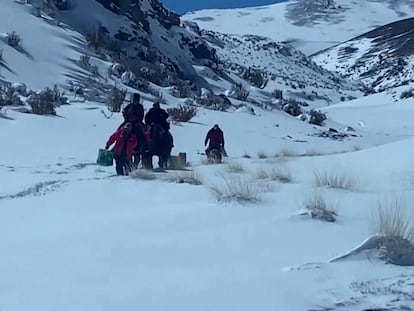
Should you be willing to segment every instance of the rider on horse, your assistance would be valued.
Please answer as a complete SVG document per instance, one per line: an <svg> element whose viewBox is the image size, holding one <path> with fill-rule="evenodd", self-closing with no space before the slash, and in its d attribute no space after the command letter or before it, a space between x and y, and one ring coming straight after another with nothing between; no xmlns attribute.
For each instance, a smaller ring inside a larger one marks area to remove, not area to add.
<svg viewBox="0 0 414 311"><path fill-rule="evenodd" d="M148 150L146 150L145 157L148 158L143 165L149 168L152 168L152 155L158 155L159 159L159 167L166 168L168 160L171 150L173 146L173 137L169 131L170 127L168 120L169 114L165 110L161 108L159 102L155 102L152 107L145 116L145 122L147 126L150 126L150 142L148 145Z"/></svg>
<svg viewBox="0 0 414 311"><path fill-rule="evenodd" d="M134 93L132 97L131 103L124 108L122 112L124 118L124 122L119 126L119 129L123 127L127 123L131 123L133 128L131 129L136 136L138 141L135 151L134 156L134 165L138 166L144 148L147 143L146 139L144 134L145 134L143 122L144 114L144 108L141 102L141 98L139 93Z"/></svg>

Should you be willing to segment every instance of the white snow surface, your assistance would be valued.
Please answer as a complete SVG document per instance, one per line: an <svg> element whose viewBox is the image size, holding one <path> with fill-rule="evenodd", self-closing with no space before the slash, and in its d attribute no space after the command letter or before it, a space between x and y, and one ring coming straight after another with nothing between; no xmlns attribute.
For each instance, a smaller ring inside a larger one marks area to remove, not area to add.
<svg viewBox="0 0 414 311"><path fill-rule="evenodd" d="M411 1L390 1L362 0L358 1L340 0L335 0L333 7L325 8L326 1L316 0L293 0L272 5L235 9L209 9L186 13L182 19L195 21L201 28L224 33L244 35L249 34L264 36L276 41L286 41L308 55L351 39L375 28L403 18L412 17L414 11L409 6ZM295 8L301 8L300 12Z"/></svg>
<svg viewBox="0 0 414 311"><path fill-rule="evenodd" d="M204 183L200 186L171 182L171 178L184 172L170 170L166 173L156 173L153 181L114 176L114 167L100 167L95 164L97 152L123 119L118 113L107 119L101 112L105 107L95 102L78 103L69 94L70 105L57 108L57 116L53 117L21 113L14 109L2 109L0 116L0 140L2 144L0 163L0 310L14 311L29 310L55 311L104 310L293 310L318 310L322 307L354 311L388 305L414 308L413 290L414 272L411 268L387 265L364 254L340 262L328 263L329 259L351 250L369 236L373 210L379 197L396 194L413 195L414 100L397 100L393 93L382 93L323 108L329 118L323 128L310 125L280 111L267 111L256 108L254 116L249 110L222 112L200 109L192 122L171 125L175 146L172 153L186 152L190 167ZM75 52L65 47L72 37L82 39L78 34L51 26L26 14L27 23L13 23L13 29L23 34L24 45L33 56L31 60L0 43L5 50L5 58L15 75L2 68L1 74L12 82L25 82L32 88L48 86L65 76ZM211 186L224 184L223 178L230 180L239 178L254 188L266 190L258 203L217 202L210 190ZM224 130L228 155L223 164L207 165L202 154L205 134L216 122ZM327 223L296 215L309 196L317 192L322 194L339 214L337 223ZM356 190L347 191L315 186L314 171L344 174L355 179ZM291 184L259 179L257 174L260 169L288 171L292 176ZM353 136L340 140L313 136L331 127ZM16 17L27 8L13 2L1 3L16 7ZM182 102L166 94L169 108ZM352 126L356 132L341 131L347 126ZM244 169L239 173L231 172L238 165ZM153 104L145 99L144 105L147 110ZM25 34L31 26L33 38ZM0 9L0 26L5 24ZM57 45L46 50L50 41ZM10 29L0 28L3 33Z"/></svg>

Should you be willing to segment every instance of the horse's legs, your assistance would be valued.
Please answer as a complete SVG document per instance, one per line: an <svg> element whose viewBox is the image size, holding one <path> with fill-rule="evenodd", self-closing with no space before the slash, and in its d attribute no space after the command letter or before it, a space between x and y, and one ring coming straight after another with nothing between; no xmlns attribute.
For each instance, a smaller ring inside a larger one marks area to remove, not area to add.
<svg viewBox="0 0 414 311"><path fill-rule="evenodd" d="M142 155L142 164L145 169L151 169L153 168L152 161L152 154L148 152L144 152Z"/></svg>

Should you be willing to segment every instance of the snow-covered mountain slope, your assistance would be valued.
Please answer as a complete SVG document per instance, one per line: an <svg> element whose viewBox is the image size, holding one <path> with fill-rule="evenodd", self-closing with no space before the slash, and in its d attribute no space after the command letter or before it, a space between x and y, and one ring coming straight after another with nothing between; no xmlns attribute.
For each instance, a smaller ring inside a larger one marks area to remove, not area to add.
<svg viewBox="0 0 414 311"><path fill-rule="evenodd" d="M53 83L65 84L66 79L90 78L95 79L105 78L111 61L118 61L137 76L146 70L156 72L161 84L170 85L180 79L187 79L205 86L192 65L208 65L216 62L214 50L209 47L203 40L179 25L180 21L178 16L163 8L159 1L149 0L138 6L134 1L123 11L117 10L116 1L100 3L94 0L72 1L68 10L52 9L42 2L34 1L32 5L21 1L5 0L2 4L0 15L0 48L3 52L0 73L3 80L26 83L29 87L38 88L49 86ZM78 62L82 54L91 55L92 64L97 66L98 71L94 76L78 66ZM16 33L21 39L20 46L12 47L7 44L7 33ZM29 74L34 76L22 76L25 68L32 68ZM150 79L151 75L142 75L138 77L146 80ZM87 43L94 48L96 53L87 48ZM46 13L53 13L54 18L49 17ZM42 71L41 79L36 79ZM167 76L172 78L167 82ZM113 59L108 59L109 54Z"/></svg>
<svg viewBox="0 0 414 311"><path fill-rule="evenodd" d="M191 92L198 93L201 87L223 94L237 83L243 83L248 90L254 83L249 80L248 70L258 70L263 73L267 82L260 89L252 87L251 92L261 93L260 105L270 103L275 89L283 90L285 97L294 98L309 102L313 108L339 102L341 100L361 96L360 86L349 83L316 65L310 59L287 44L280 43L258 36L247 36L241 37L200 30L194 23L188 22L178 25L179 20L177 16L159 6L159 2L151 1L141 6L128 6L122 10L109 2L100 3L94 0L72 1L69 10L55 10L53 19L44 14L45 8L39 10L38 17L34 17L32 6L11 1L6 1L1 13L3 17L0 22L5 30L0 43L3 49L2 80L14 82L22 82L35 89L56 84L67 87L68 81L85 89L94 94L93 88L102 90L95 96L103 102L112 85L122 83L108 71L114 61L121 63L124 71L130 71L135 78L130 81L124 81L127 85L138 88L136 78L145 82L150 81L164 87L177 85L180 79L188 80L187 87L195 86ZM21 47L12 47L7 44L7 34L13 31L22 38ZM82 65L81 57L89 54L91 66ZM19 20L26 18L28 22L23 24L15 23L10 20L11 15ZM87 49L86 41L97 50L93 51ZM45 72L41 79L36 79L37 72ZM141 23L136 22L138 18L143 19ZM62 54L68 48L70 53ZM55 37L49 37L51 32ZM29 76L22 75L30 72Z"/></svg>
<svg viewBox="0 0 414 311"><path fill-rule="evenodd" d="M367 85L379 91L389 89L412 82L414 78L414 18L409 18L385 25L360 36L317 54L313 58L317 63L327 69L340 74L344 77L357 81L362 81Z"/></svg>
<svg viewBox="0 0 414 311"><path fill-rule="evenodd" d="M188 13L183 16L183 20L191 20L197 22L202 29L241 35L250 34L268 37L275 41L287 41L300 50L309 55L355 37L382 25L407 17L414 16L414 2L410 0L386 0L382 1L374 0L361 0L357 1L341 0L333 0L328 8L325 0L292 0L290 1L266 6L238 9L204 10Z"/></svg>
<svg viewBox="0 0 414 311"><path fill-rule="evenodd" d="M85 40L82 35L64 26L57 26L53 20L44 18L44 19L36 17L32 14L31 6L21 4L15 1L6 0L1 2L0 17L0 48L3 52L2 55L3 61L0 62L0 79L14 82L25 83L29 88L38 89L55 84L64 84L68 76L75 74L81 74L85 72L75 63L86 50ZM7 33L15 32L21 39L21 47L12 47L7 44Z"/></svg>
<svg viewBox="0 0 414 311"><path fill-rule="evenodd" d="M266 73L268 81L263 90L270 93L276 89L284 91L284 97L291 97L303 100L309 103L313 106L327 105L340 102L342 98L353 98L361 96L362 85L358 85L358 83L350 83L338 75L323 69L317 65L306 56L288 44L282 43L277 43L264 37L249 35L242 36L223 34L217 32L207 31L200 31L202 37L216 49L218 58L222 61L224 67L228 70L240 76L250 68L259 69Z"/></svg>
<svg viewBox="0 0 414 311"><path fill-rule="evenodd" d="M74 2L70 10L59 11L56 17L87 36L94 32L103 46L121 57L128 66L135 69L147 66L162 64L178 75L197 82L192 66L196 65L212 63L216 61L214 51L207 46L202 39L180 27L180 20L179 16L164 8L159 0L131 1L83 0Z"/></svg>

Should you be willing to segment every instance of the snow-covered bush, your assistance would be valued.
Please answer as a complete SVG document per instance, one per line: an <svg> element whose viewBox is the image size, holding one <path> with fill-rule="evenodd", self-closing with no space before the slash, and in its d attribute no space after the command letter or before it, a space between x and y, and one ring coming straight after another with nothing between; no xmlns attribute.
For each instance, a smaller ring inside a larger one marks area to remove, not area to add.
<svg viewBox="0 0 414 311"><path fill-rule="evenodd" d="M125 71L127 72L122 73L121 77L121 81L126 85L130 86L134 86L136 83L137 79L135 75L135 74L130 71Z"/></svg>
<svg viewBox="0 0 414 311"><path fill-rule="evenodd" d="M167 109L167 111L171 119L176 122L187 122L191 120L197 113L197 109L195 108L196 107L179 105L178 107L171 108Z"/></svg>
<svg viewBox="0 0 414 311"><path fill-rule="evenodd" d="M226 96L222 94L218 95L214 95L206 96L196 96L194 100L196 104L204 107L210 109L221 111L227 111L231 106L231 102Z"/></svg>
<svg viewBox="0 0 414 311"><path fill-rule="evenodd" d="M410 90L406 90L401 93L400 98L401 99L403 99L414 98L414 89L412 88L408 89Z"/></svg>
<svg viewBox="0 0 414 311"><path fill-rule="evenodd" d="M125 72L125 67L118 63L114 63L116 64L112 64L109 68L109 73L117 77L121 77L122 73Z"/></svg>
<svg viewBox="0 0 414 311"><path fill-rule="evenodd" d="M153 89L148 81L140 78L138 78L136 82L136 83L135 87L139 90L144 91L142 92L147 92L151 94ZM158 93L158 90L157 91Z"/></svg>
<svg viewBox="0 0 414 311"><path fill-rule="evenodd" d="M267 75L265 71L259 69L255 69L250 67L243 73L242 78L248 81L249 81L250 84L254 86L262 89L267 85L268 81Z"/></svg>
<svg viewBox="0 0 414 311"><path fill-rule="evenodd" d="M283 90L278 89L276 88L272 93L272 97L276 99L283 99Z"/></svg>
<svg viewBox="0 0 414 311"><path fill-rule="evenodd" d="M230 92L230 97L242 101L246 101L250 93L248 89L240 83L239 84L233 85L232 84L232 88Z"/></svg>
<svg viewBox="0 0 414 311"><path fill-rule="evenodd" d="M55 95L54 91L50 88L46 88L38 93L34 93L28 96L27 102L31 108L32 109L32 113L40 115L56 115L56 113L55 106L56 108L55 99Z"/></svg>
<svg viewBox="0 0 414 311"><path fill-rule="evenodd" d="M86 54L82 54L81 56L80 54L79 60L78 62L81 67L84 68L90 68L88 67L92 64L90 64L90 56Z"/></svg>
<svg viewBox="0 0 414 311"><path fill-rule="evenodd" d="M113 86L109 95L107 105L108 103L108 109L112 112L121 112L121 110L123 103L124 103L127 91L126 89L122 90L118 88L115 86Z"/></svg>
<svg viewBox="0 0 414 311"><path fill-rule="evenodd" d="M92 48L94 51L98 52L105 47L106 44L105 39L105 34L99 25L97 27L91 30L90 32L86 33L85 37L87 42L88 47Z"/></svg>
<svg viewBox="0 0 414 311"><path fill-rule="evenodd" d="M7 44L12 47L19 47L21 44L22 40L20 36L15 31L11 31L13 32L7 34Z"/></svg>
<svg viewBox="0 0 414 311"><path fill-rule="evenodd" d="M309 123L312 124L320 126L324 124L323 123L326 119L327 118L325 113L320 112L322 111L316 111L318 110L311 109L309 113Z"/></svg>
<svg viewBox="0 0 414 311"><path fill-rule="evenodd" d="M174 88L172 95L179 98L183 98L190 97L194 95L194 91L191 88L191 87L187 81L177 80L176 80L173 86Z"/></svg>
<svg viewBox="0 0 414 311"><path fill-rule="evenodd" d="M0 87L0 106L12 106L23 105L23 103L18 95L19 94L16 89L12 86L8 86L10 87Z"/></svg>
<svg viewBox="0 0 414 311"><path fill-rule="evenodd" d="M287 99L283 101L281 109L285 112L295 117L296 117L302 114L302 110L300 102L294 99Z"/></svg>
<svg viewBox="0 0 414 311"><path fill-rule="evenodd" d="M23 83L13 83L11 86L11 87L14 91L16 93L23 96L27 96L27 86Z"/></svg>

